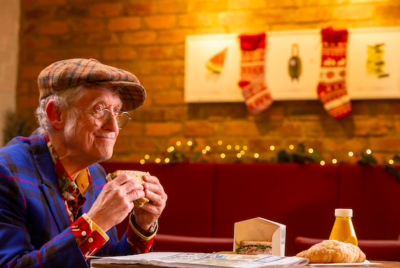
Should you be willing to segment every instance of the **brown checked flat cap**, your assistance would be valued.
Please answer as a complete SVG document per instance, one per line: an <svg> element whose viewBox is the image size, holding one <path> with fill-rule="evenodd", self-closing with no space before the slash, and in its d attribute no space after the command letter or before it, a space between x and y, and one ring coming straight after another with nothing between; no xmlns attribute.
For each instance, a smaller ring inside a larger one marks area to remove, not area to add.
<svg viewBox="0 0 400 268"><path fill-rule="evenodd" d="M38 84L40 95L40 99L46 98L53 93L62 90L72 87L85 84L105 85L119 88L119 94L123 103L123 110L127 111L139 108L146 101L146 92L143 86L141 86L139 81L135 75L127 71L103 64L94 59L78 59L69 59L56 62L50 65L40 72L38 79Z"/></svg>

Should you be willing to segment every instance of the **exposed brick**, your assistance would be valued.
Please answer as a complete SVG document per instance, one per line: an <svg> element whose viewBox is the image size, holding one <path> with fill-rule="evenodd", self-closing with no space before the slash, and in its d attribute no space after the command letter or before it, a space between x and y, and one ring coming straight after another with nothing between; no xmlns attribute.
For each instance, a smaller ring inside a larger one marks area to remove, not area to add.
<svg viewBox="0 0 400 268"><path fill-rule="evenodd" d="M102 54L103 59L108 60L128 60L137 58L138 52L137 54L136 50L131 47L109 47L103 49Z"/></svg>
<svg viewBox="0 0 400 268"><path fill-rule="evenodd" d="M184 73L184 61L180 60L173 60L169 61L161 61L156 63L156 69L158 73L167 74L175 74Z"/></svg>
<svg viewBox="0 0 400 268"><path fill-rule="evenodd" d="M17 107L32 108L36 108L38 104L39 100L39 99L38 95L20 95L22 96L17 96Z"/></svg>
<svg viewBox="0 0 400 268"><path fill-rule="evenodd" d="M185 107L179 107L171 108L170 111L170 120L177 121L186 121L188 117L188 115L187 110L188 112L187 106L183 106Z"/></svg>
<svg viewBox="0 0 400 268"><path fill-rule="evenodd" d="M375 9L375 14L374 19L398 19L400 16L400 11L399 7L393 6L376 6Z"/></svg>
<svg viewBox="0 0 400 268"><path fill-rule="evenodd" d="M178 89L183 89L184 87L184 75L175 75L175 87Z"/></svg>
<svg viewBox="0 0 400 268"><path fill-rule="evenodd" d="M123 62L118 63L117 66L118 67L122 69L126 70L136 75L148 75L152 73L153 73L154 67L154 63L152 62L140 60L137 61Z"/></svg>
<svg viewBox="0 0 400 268"><path fill-rule="evenodd" d="M114 146L114 153L126 153L131 151L131 142L132 138L128 136L123 135L119 135L116 142Z"/></svg>
<svg viewBox="0 0 400 268"><path fill-rule="evenodd" d="M253 136L258 135L260 134L256 124L254 122L238 121L232 121L228 122L225 122L223 126L223 130L225 135L232 136Z"/></svg>
<svg viewBox="0 0 400 268"><path fill-rule="evenodd" d="M372 151L391 152L395 152L397 153L400 149L400 138L396 137L391 138L387 137L389 138L371 138L370 141L371 147L370 145Z"/></svg>
<svg viewBox="0 0 400 268"><path fill-rule="evenodd" d="M188 136L207 136L216 134L218 130L218 125L214 123L206 122L208 121L187 121L185 125L185 135Z"/></svg>
<svg viewBox="0 0 400 268"><path fill-rule="evenodd" d="M37 4L40 5L46 6L51 5L62 5L67 3L67 0L37 0Z"/></svg>
<svg viewBox="0 0 400 268"><path fill-rule="evenodd" d="M35 0L21 0L21 6L23 9L27 8L25 9L33 7L35 3Z"/></svg>
<svg viewBox="0 0 400 268"><path fill-rule="evenodd" d="M49 64L66 58L66 54L65 51L61 50L56 51L48 50L43 50L45 51L41 51L35 52L35 62L40 63L44 63Z"/></svg>
<svg viewBox="0 0 400 268"><path fill-rule="evenodd" d="M120 3L103 3L99 4L94 4L91 6L89 8L90 15L94 17L109 17L118 16L121 12L122 8L122 4Z"/></svg>
<svg viewBox="0 0 400 268"><path fill-rule="evenodd" d="M279 23L285 23L293 21L294 12L293 10L281 9L266 9L264 10L259 10L255 11L253 16L252 21L255 24L260 24Z"/></svg>
<svg viewBox="0 0 400 268"><path fill-rule="evenodd" d="M121 18L110 19L109 23L108 24L107 29L113 31L121 31L136 30L141 28L141 21L140 17L119 17Z"/></svg>
<svg viewBox="0 0 400 268"><path fill-rule="evenodd" d="M80 20L75 20L73 21L73 25L72 27L74 32L93 33L104 32L105 26L104 22L102 20L98 19L78 19Z"/></svg>
<svg viewBox="0 0 400 268"><path fill-rule="evenodd" d="M154 103L159 105L163 104L167 105L172 104L180 104L184 103L183 95L183 91L164 91L162 92L154 93L153 96L153 101Z"/></svg>
<svg viewBox="0 0 400 268"><path fill-rule="evenodd" d="M132 122L132 120L130 120L126 126L121 130L120 129L119 137L124 136L142 136L143 130L143 125L142 123Z"/></svg>
<svg viewBox="0 0 400 268"><path fill-rule="evenodd" d="M46 36L35 37L29 36L24 36L19 40L21 40L21 44L23 48L36 49L42 49L51 47L52 43L52 39L50 37Z"/></svg>
<svg viewBox="0 0 400 268"><path fill-rule="evenodd" d="M279 123L271 122L271 124L269 125L259 125L260 131L263 132L267 131L272 135L277 135L285 137L296 136L300 136L302 135L303 127L304 124L300 123L302 122L287 122Z"/></svg>
<svg viewBox="0 0 400 268"><path fill-rule="evenodd" d="M171 88L173 84L173 77L164 75L156 76L152 75L154 76L144 76L140 77L140 81L143 86L148 90L167 90Z"/></svg>
<svg viewBox="0 0 400 268"><path fill-rule="evenodd" d="M70 5L65 6L64 4L64 6L60 6L56 8L54 15L55 18L69 20L67 19L76 18L88 18L89 16L89 12L86 6Z"/></svg>
<svg viewBox="0 0 400 268"><path fill-rule="evenodd" d="M148 108L142 107L141 108L137 110L133 113L133 117L135 121L142 122L159 122L166 121L170 118L168 116L170 108L166 108L152 107ZM147 104L147 99L146 102Z"/></svg>
<svg viewBox="0 0 400 268"><path fill-rule="evenodd" d="M267 6L267 2L271 2L270 1L260 0L231 0L229 3L230 10L231 9L259 9L266 8Z"/></svg>
<svg viewBox="0 0 400 268"><path fill-rule="evenodd" d="M212 27L210 28L197 28L194 32L194 34L220 34L227 33L225 27Z"/></svg>
<svg viewBox="0 0 400 268"><path fill-rule="evenodd" d="M105 33L101 33L89 34L87 38L87 43L90 45L111 45L118 44L119 42L119 40L116 34L107 32L103 32Z"/></svg>
<svg viewBox="0 0 400 268"><path fill-rule="evenodd" d="M178 45L176 47L176 56L181 59L184 59L185 57L185 46L182 44Z"/></svg>
<svg viewBox="0 0 400 268"><path fill-rule="evenodd" d="M386 120L375 120L371 119L373 120L354 121L354 135L367 136L382 136L389 133L389 132L393 127L393 122Z"/></svg>
<svg viewBox="0 0 400 268"><path fill-rule="evenodd" d="M162 29L173 28L176 24L177 19L175 15L156 15L158 16L153 16L145 17L144 20L145 24L151 29Z"/></svg>
<svg viewBox="0 0 400 268"><path fill-rule="evenodd" d="M53 16L53 12L43 8L35 8L33 9L29 9L24 12L24 18L27 20L35 20L35 21L52 18Z"/></svg>
<svg viewBox="0 0 400 268"><path fill-rule="evenodd" d="M192 33L192 31L190 30L183 29L179 29L177 30L169 30L161 31L159 32L158 41L160 43L183 43L185 40L186 36Z"/></svg>
<svg viewBox="0 0 400 268"><path fill-rule="evenodd" d="M47 22L40 25L40 32L41 34L56 35L60 35L68 33L70 31L69 27L67 23L63 21L49 21L51 22Z"/></svg>
<svg viewBox="0 0 400 268"><path fill-rule="evenodd" d="M29 83L25 82L20 82L17 89L17 95L26 95L29 91Z"/></svg>
<svg viewBox="0 0 400 268"><path fill-rule="evenodd" d="M283 140L279 139L278 139L258 138L253 138L248 140L248 147L251 148L255 148L252 150L255 150L261 152L271 152L271 145L272 146L276 147L275 148L272 152L276 152L281 145Z"/></svg>
<svg viewBox="0 0 400 268"><path fill-rule="evenodd" d="M374 6L372 5L355 5L353 6L344 6L336 7L334 10L334 18L337 19L347 20L352 19L350 20L363 19L367 19L372 18L374 11Z"/></svg>
<svg viewBox="0 0 400 268"><path fill-rule="evenodd" d="M182 124L178 123L175 123L167 122L165 123L146 123L145 126L145 134L148 136L167 136L179 133L182 129Z"/></svg>
<svg viewBox="0 0 400 268"><path fill-rule="evenodd" d="M124 15L129 15L127 16L135 15L133 16L142 15L148 15L152 14L156 11L157 7L157 2L159 1L151 0L137 0L133 3L128 3L124 5L123 11Z"/></svg>
<svg viewBox="0 0 400 268"><path fill-rule="evenodd" d="M188 1L186 0L164 0L158 2L158 12L161 13L182 13L187 11L188 5Z"/></svg>
<svg viewBox="0 0 400 268"><path fill-rule="evenodd" d="M142 47L138 48L139 54L141 58L146 59L170 59L175 57L175 48L172 46L145 46L147 47Z"/></svg>
<svg viewBox="0 0 400 268"><path fill-rule="evenodd" d="M338 152L342 152L339 154L335 154L335 158L340 159L341 159L345 156L347 156L348 152L352 151L353 152L360 152L369 148L369 143L367 139L365 138L350 138L342 137L340 138L324 138L322 139L322 143L324 147L323 151Z"/></svg>
<svg viewBox="0 0 400 268"><path fill-rule="evenodd" d="M220 25L242 25L247 23L250 17L250 12L240 11L231 11L229 12L223 12L219 13L219 17L218 20Z"/></svg>
<svg viewBox="0 0 400 268"><path fill-rule="evenodd" d="M180 15L178 16L179 26L184 27L196 27L207 26L211 26L215 25L218 20L218 14L212 13L192 13L190 14L186 14Z"/></svg>
<svg viewBox="0 0 400 268"><path fill-rule="evenodd" d="M294 21L299 22L313 22L326 21L330 20L332 16L332 12L329 8L319 7L310 7L308 8L301 8L296 10L294 14Z"/></svg>
<svg viewBox="0 0 400 268"><path fill-rule="evenodd" d="M43 66L33 65L23 65L21 69L21 75L22 79L37 78L40 72L43 70Z"/></svg>
<svg viewBox="0 0 400 268"><path fill-rule="evenodd" d="M267 5L269 8L284 7L297 7L301 6L301 5L303 1L301 0L278 0L274 1L267 1Z"/></svg>
<svg viewBox="0 0 400 268"><path fill-rule="evenodd" d="M21 25L21 31L25 36L30 35L36 32L38 28L38 26L36 22L22 22Z"/></svg>
<svg viewBox="0 0 400 268"><path fill-rule="evenodd" d="M131 137L131 142L132 150L135 152L142 152L143 154L148 153L155 153L158 151L156 147L161 148L161 147L158 143L158 137L156 138L144 138L140 137L142 138L138 138L132 139Z"/></svg>
<svg viewBox="0 0 400 268"><path fill-rule="evenodd" d="M125 44L131 45L148 44L152 44L156 41L157 36L156 32L152 31L138 31L140 32L127 33L123 33L122 38L122 43Z"/></svg>
<svg viewBox="0 0 400 268"><path fill-rule="evenodd" d="M189 12L193 12L212 11L223 11L227 9L228 5L228 1L226 0L191 0L189 1L188 10Z"/></svg>
<svg viewBox="0 0 400 268"><path fill-rule="evenodd" d="M52 36L52 38L53 46L59 48L65 48L63 49L74 47L79 47L87 45L87 40L88 34L75 32L76 33L73 33L61 35Z"/></svg>
<svg viewBox="0 0 400 268"><path fill-rule="evenodd" d="M100 52L98 48L73 48L75 49L68 50L66 54L67 54L66 58L90 58L99 59L100 55Z"/></svg>

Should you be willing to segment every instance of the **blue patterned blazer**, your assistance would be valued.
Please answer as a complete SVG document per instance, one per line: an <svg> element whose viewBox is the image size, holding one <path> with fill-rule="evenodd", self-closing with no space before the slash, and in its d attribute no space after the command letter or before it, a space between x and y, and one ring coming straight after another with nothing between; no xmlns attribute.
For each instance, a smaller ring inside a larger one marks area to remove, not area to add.
<svg viewBox="0 0 400 268"><path fill-rule="evenodd" d="M17 137L12 140L4 147L0 149L0 267L36 267L40 268L49 267L89 267L85 260L74 237L69 228L69 222L63 199L57 185L57 177L44 136L37 129L29 138ZM105 170L97 164L89 167L93 185L89 191L85 194L87 201L80 211L80 215L88 212L105 184ZM101 256L110 255L128 255L133 253L127 243L126 232L119 243L116 228L114 227L107 232L110 239L96 254Z"/></svg>

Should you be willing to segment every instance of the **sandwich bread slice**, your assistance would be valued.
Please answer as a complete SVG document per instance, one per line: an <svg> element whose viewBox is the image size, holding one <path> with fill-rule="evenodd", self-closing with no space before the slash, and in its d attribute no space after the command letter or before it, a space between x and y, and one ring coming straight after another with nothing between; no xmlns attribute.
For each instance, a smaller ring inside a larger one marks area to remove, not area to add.
<svg viewBox="0 0 400 268"><path fill-rule="evenodd" d="M142 177L145 175L151 175L147 172L138 171L126 170L118 170L116 171L108 174L106 178L106 179L108 182L112 180L118 176L122 174L132 175L139 183L144 184L145 182ZM134 201L135 206L140 207L149 202L149 199L148 199L144 197Z"/></svg>
<svg viewBox="0 0 400 268"><path fill-rule="evenodd" d="M272 255L272 242L264 241L241 241L240 245L241 246L235 250L239 254L254 255L261 254Z"/></svg>

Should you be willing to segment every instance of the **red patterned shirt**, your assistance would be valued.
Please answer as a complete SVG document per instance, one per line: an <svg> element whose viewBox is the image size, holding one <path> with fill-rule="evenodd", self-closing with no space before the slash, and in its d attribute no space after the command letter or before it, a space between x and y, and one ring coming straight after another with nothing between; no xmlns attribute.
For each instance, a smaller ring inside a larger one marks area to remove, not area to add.
<svg viewBox="0 0 400 268"><path fill-rule="evenodd" d="M70 228L82 252L86 259L95 254L109 239L108 235L94 222L85 214L76 219L80 208L86 203L85 193L92 187L92 182L89 171L87 168L79 173L76 180L72 179L63 166L57 155L53 146L47 136L45 136L47 144L58 179L58 185L64 200L65 206L70 222ZM135 224L134 216L130 217L127 238L127 242L134 253L148 253L152 245L156 233L158 229L158 224L155 231L149 232L143 230Z"/></svg>

